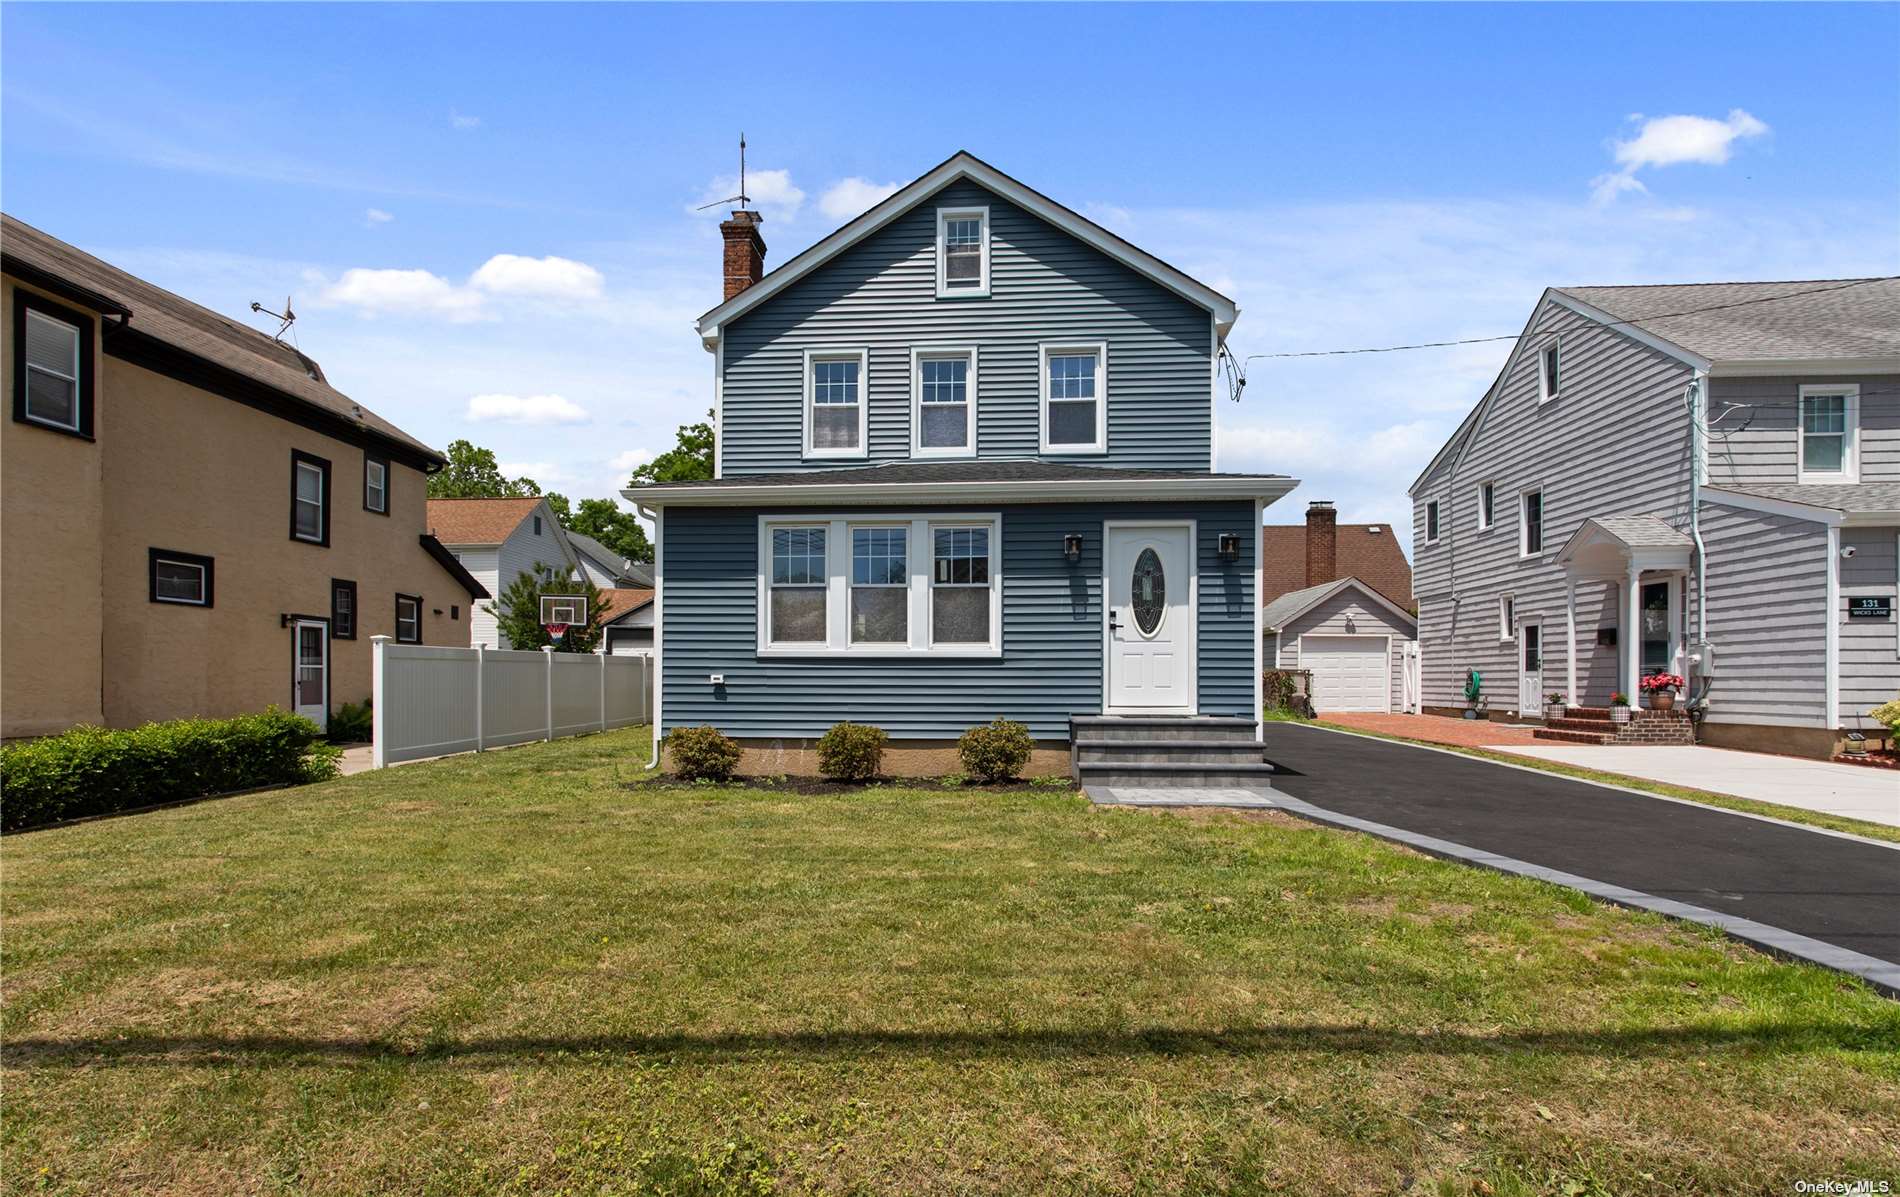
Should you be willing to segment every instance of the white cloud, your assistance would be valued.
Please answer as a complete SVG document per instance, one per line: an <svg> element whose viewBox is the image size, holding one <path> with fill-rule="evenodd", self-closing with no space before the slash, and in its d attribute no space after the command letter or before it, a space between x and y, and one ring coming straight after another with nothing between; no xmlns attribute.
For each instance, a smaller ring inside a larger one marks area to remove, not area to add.
<svg viewBox="0 0 1900 1197"><path fill-rule="evenodd" d="M372 226L388 223L395 219L394 214L379 208L371 207L365 211L365 223Z"/></svg>
<svg viewBox="0 0 1900 1197"><path fill-rule="evenodd" d="M464 114L452 108L449 114L449 122L452 128L460 130L472 130L480 127L482 123L481 117Z"/></svg>
<svg viewBox="0 0 1900 1197"><path fill-rule="evenodd" d="M1592 196L1599 205L1610 203L1622 192L1645 192L1648 188L1635 176L1640 169L1686 164L1722 165L1729 161L1737 142L1767 135L1770 126L1738 107L1723 120L1691 115L1674 115L1646 118L1638 114L1630 118L1639 125L1634 136L1612 142L1612 155L1618 169L1592 179Z"/></svg>
<svg viewBox="0 0 1900 1197"><path fill-rule="evenodd" d="M572 475L560 465L551 461L540 460L536 461L497 461L497 470L507 478L528 478L545 487L560 484L571 479Z"/></svg>
<svg viewBox="0 0 1900 1197"><path fill-rule="evenodd" d="M524 397L510 394L490 393L473 396L468 401L464 416L471 421L537 425L582 423L590 418L586 410L570 400L556 394L533 395Z"/></svg>
<svg viewBox="0 0 1900 1197"><path fill-rule="evenodd" d="M584 263L555 256L533 258L504 253L493 256L471 275L468 286L493 294L576 300L597 298L603 293L604 279L600 271Z"/></svg>
<svg viewBox="0 0 1900 1197"><path fill-rule="evenodd" d="M796 216L806 197L805 192L793 183L789 171L781 169L747 171L745 189L753 206L770 216L788 220ZM741 191L737 175L725 175L714 178L704 190L698 204L688 210L700 216L711 215L724 216L724 205Z"/></svg>
<svg viewBox="0 0 1900 1197"><path fill-rule="evenodd" d="M634 469L654 459L656 455L654 451L642 448L628 450L618 454L609 460L608 464L611 470L623 475L628 474Z"/></svg>
<svg viewBox="0 0 1900 1197"><path fill-rule="evenodd" d="M896 182L880 184L864 178L853 176L841 180L825 191L818 204L824 215L842 223L854 218L897 191L902 185Z"/></svg>
<svg viewBox="0 0 1900 1197"><path fill-rule="evenodd" d="M443 316L456 321L480 319L482 297L428 271L419 269L377 269L351 268L319 294L319 302L356 308L363 315L390 313L419 313Z"/></svg>

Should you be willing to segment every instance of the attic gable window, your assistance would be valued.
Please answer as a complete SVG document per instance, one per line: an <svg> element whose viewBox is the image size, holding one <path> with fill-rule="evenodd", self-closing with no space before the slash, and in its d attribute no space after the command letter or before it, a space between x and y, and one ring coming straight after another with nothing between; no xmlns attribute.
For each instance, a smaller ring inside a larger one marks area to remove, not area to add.
<svg viewBox="0 0 1900 1197"><path fill-rule="evenodd" d="M985 207L939 209L937 213L937 296L942 297L986 297L990 290L989 210Z"/></svg>
<svg viewBox="0 0 1900 1197"><path fill-rule="evenodd" d="M1539 403L1558 399L1560 390L1561 341L1553 338L1542 350L1539 360Z"/></svg>

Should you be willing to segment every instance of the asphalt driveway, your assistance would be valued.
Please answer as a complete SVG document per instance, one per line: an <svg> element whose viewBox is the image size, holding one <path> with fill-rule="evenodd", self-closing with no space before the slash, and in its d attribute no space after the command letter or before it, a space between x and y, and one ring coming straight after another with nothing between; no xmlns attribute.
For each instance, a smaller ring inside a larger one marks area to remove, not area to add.
<svg viewBox="0 0 1900 1197"><path fill-rule="evenodd" d="M1287 723L1268 722L1264 732L1266 757L1283 771L1273 782L1276 789L1320 808L1643 893L1751 920L1900 966L1900 849L1697 806L1653 798L1455 754Z"/></svg>

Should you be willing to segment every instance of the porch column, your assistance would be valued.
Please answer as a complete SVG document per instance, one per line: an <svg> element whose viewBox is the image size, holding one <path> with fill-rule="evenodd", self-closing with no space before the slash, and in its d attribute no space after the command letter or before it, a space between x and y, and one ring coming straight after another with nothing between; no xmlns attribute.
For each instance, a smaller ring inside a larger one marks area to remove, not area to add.
<svg viewBox="0 0 1900 1197"><path fill-rule="evenodd" d="M1628 696L1632 708L1638 707L1640 703L1637 686L1639 680L1641 641L1641 599L1640 570L1633 566L1628 571L1625 586L1624 611L1620 641L1624 666L1622 692Z"/></svg>
<svg viewBox="0 0 1900 1197"><path fill-rule="evenodd" d="M1566 615L1567 643L1566 666L1567 670L1566 697L1569 705L1582 705L1577 689L1578 677L1576 650L1576 583L1574 577L1566 577Z"/></svg>

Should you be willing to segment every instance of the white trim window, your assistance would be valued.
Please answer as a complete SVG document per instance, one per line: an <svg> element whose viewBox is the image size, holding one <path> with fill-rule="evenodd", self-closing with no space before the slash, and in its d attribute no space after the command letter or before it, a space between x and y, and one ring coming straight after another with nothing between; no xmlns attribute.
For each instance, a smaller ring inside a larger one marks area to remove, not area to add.
<svg viewBox="0 0 1900 1197"><path fill-rule="evenodd" d="M1041 404L1041 451L1046 454L1099 454L1107 451L1107 364L1107 346L1105 342L1084 343L1047 343L1040 346Z"/></svg>
<svg viewBox="0 0 1900 1197"><path fill-rule="evenodd" d="M1528 558L1541 555L1545 548L1544 524L1545 520L1544 492L1542 488L1533 488L1521 493L1519 502L1520 528L1520 556Z"/></svg>
<svg viewBox="0 0 1900 1197"><path fill-rule="evenodd" d="M1562 358L1560 337L1553 337L1542 349L1538 357L1539 404L1557 400L1560 395Z"/></svg>
<svg viewBox="0 0 1900 1197"><path fill-rule="evenodd" d="M851 644L909 645L910 581L908 563L909 525L851 526L851 570L849 640Z"/></svg>
<svg viewBox="0 0 1900 1197"><path fill-rule="evenodd" d="M200 560L185 560L157 554L153 560L152 601L185 605L210 606L209 591L210 567L208 562Z"/></svg>
<svg viewBox="0 0 1900 1197"><path fill-rule="evenodd" d="M807 349L804 357L804 456L813 457L862 458L866 456L868 389L868 351L864 349L824 350Z"/></svg>
<svg viewBox="0 0 1900 1197"><path fill-rule="evenodd" d="M22 406L25 416L34 422L74 432L81 431L82 415L80 360L83 337L80 327L29 308L25 313L24 362L26 393Z"/></svg>
<svg viewBox="0 0 1900 1197"><path fill-rule="evenodd" d="M1480 484L1478 490L1478 530L1482 531L1487 530L1495 524L1495 504L1496 488L1494 483L1486 481Z"/></svg>
<svg viewBox="0 0 1900 1197"><path fill-rule="evenodd" d="M977 356L975 347L943 348L917 348L912 353L913 433L912 455L916 457L967 457L975 455L977 380Z"/></svg>
<svg viewBox="0 0 1900 1197"><path fill-rule="evenodd" d="M774 645L824 645L828 638L828 599L829 579L827 546L828 526L773 526L769 530L769 595L762 620L762 643Z"/></svg>
<svg viewBox="0 0 1900 1197"><path fill-rule="evenodd" d="M1440 518L1440 508L1438 500L1428 500L1425 507L1426 544L1435 544L1439 541L1441 533Z"/></svg>
<svg viewBox="0 0 1900 1197"><path fill-rule="evenodd" d="M365 459L364 484L365 488L364 505L366 510L381 514L388 514L388 464L377 458L370 457Z"/></svg>
<svg viewBox="0 0 1900 1197"><path fill-rule="evenodd" d="M994 514L862 514L760 516L758 652L759 656L1001 656L1000 514Z"/></svg>
<svg viewBox="0 0 1900 1197"><path fill-rule="evenodd" d="M1800 386L1798 408L1799 436L1799 484L1858 482L1859 448L1858 428L1859 412L1859 384L1810 384Z"/></svg>
<svg viewBox="0 0 1900 1197"><path fill-rule="evenodd" d="M937 240L936 293L939 298L986 298L990 291L990 236L989 209L986 205L962 208L941 208L937 210Z"/></svg>
<svg viewBox="0 0 1900 1197"><path fill-rule="evenodd" d="M1500 642L1508 642L1515 639L1515 618L1514 595L1510 593L1503 593L1498 597L1498 638Z"/></svg>

